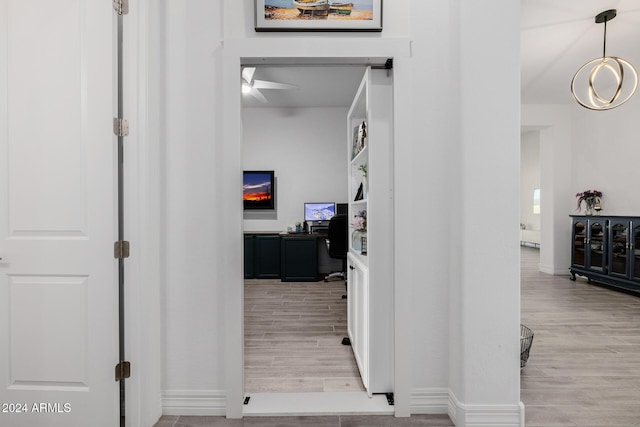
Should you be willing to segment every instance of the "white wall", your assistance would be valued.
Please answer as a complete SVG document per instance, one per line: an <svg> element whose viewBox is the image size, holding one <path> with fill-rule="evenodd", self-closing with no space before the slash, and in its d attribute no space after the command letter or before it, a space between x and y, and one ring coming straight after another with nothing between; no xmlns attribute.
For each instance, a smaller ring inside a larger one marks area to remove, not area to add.
<svg viewBox="0 0 640 427"><path fill-rule="evenodd" d="M297 109L269 108L243 108L243 166L245 170L274 170L276 179L276 211L272 213L268 212L245 212L244 231L282 231L299 221L303 221L303 203L308 202L325 202L346 203L347 199L346 116L348 112L346 108L301 108Z"/></svg>
<svg viewBox="0 0 640 427"><path fill-rule="evenodd" d="M509 0L485 0L480 6L469 0L402 0L384 2L384 32L371 34L260 34L253 32L253 0L157 2L162 20L154 37L166 57L156 76L164 110L157 119L165 144L166 214L166 283L163 301L164 327L164 413L217 414L241 415L241 369L235 361L242 352L241 339L228 341L242 330L241 300L242 256L239 235L242 229L242 210L238 192L241 185L242 141L232 129L243 126L228 109L239 105L239 92L233 89L240 69L231 46L254 46L259 55L276 56L293 51L292 42L310 57L333 45L326 56L365 55L399 44L405 36L408 55L397 58L395 104L408 114L396 115L395 166L395 299L407 304L395 312L407 336L395 334L401 348L395 373L401 372L395 406L399 415L421 412L451 412L460 426L469 424L485 407L500 408L484 421L517 426L519 418L518 325L519 321L518 264L518 141L518 4ZM486 266L494 264L497 254L503 262L498 279ZM411 378L410 390L404 389L404 378ZM486 26L497 19L508 25ZM425 16L438 17L425 25ZM316 40L314 49L301 49ZM500 62L501 68L484 67ZM474 77L475 70L489 70ZM492 226L477 227L478 221Z"/></svg>
<svg viewBox="0 0 640 427"><path fill-rule="evenodd" d="M533 190L540 187L540 142L539 131L530 131L522 133L521 138L521 162L520 185L520 222L525 224L527 230L540 230L540 214L533 214Z"/></svg>
<svg viewBox="0 0 640 427"><path fill-rule="evenodd" d="M449 368L456 371L457 380L451 386L454 398L460 402L448 411L462 425L516 425L521 422L518 407L520 394L519 347L520 290L518 285L520 274L518 237L519 211L519 112L520 98L519 63L519 38L508 36L519 33L519 3L510 1L480 1L459 1L460 61L459 65L460 99L459 121L460 149L459 171L460 189L458 195L461 210L452 217L459 228L459 256L457 260L460 281L449 286L459 286L459 292L451 296L451 308L458 311L459 324L452 327L461 337L451 351L459 352L460 364ZM502 411L493 413L492 419L479 420L477 411L485 405L500 405ZM500 27L488 27L479 16L503 16ZM500 274L488 266L495 264L498 259ZM480 65L501 63L501 67Z"/></svg>
<svg viewBox="0 0 640 427"><path fill-rule="evenodd" d="M618 108L609 111L595 112L576 106L572 109L571 124L573 129L572 148L572 168L571 193L566 196L573 201L571 213L575 213L575 193L590 189L596 189L603 192L603 210L600 215L640 215L640 200L637 182L633 177L639 168L640 150L640 122L637 117L640 110L640 95L636 94L634 98Z"/></svg>
<svg viewBox="0 0 640 427"><path fill-rule="evenodd" d="M164 228L162 244L164 259L162 306L163 324L163 381L164 413L172 413L169 407L182 405L175 398L203 394L216 397L224 386L224 358L222 352L224 302L217 277L224 261L225 243L216 241L218 224L227 222L224 209L217 204L223 184L216 176L216 163L222 161L215 145L221 124L213 118L220 114L215 101L219 95L216 54L221 35L220 3L204 1L162 1L149 6L156 9L158 21L153 24L151 40L158 42L158 68L151 70L153 97L159 109L150 119L150 129L159 129L157 143L163 147L162 182L158 183L164 194Z"/></svg>
<svg viewBox="0 0 640 427"><path fill-rule="evenodd" d="M457 194L459 171L455 164L459 155L458 138L452 117L458 113L454 102L438 102L434 100L456 100L458 95L452 75L456 76L458 53L450 47L456 45L457 24L448 25L457 18L451 2L413 1L410 8L413 41L412 80L422 82L411 87L413 94L407 102L411 103L411 132L414 140L405 144L398 142L403 156L397 163L401 169L395 172L411 187L406 189L397 184L396 202L398 222L409 224L408 230L397 236L397 273L402 276L398 279L415 283L411 288L411 319L412 331L411 372L414 412L433 412L436 405L425 398L424 404L418 396L439 396L443 389L448 394L449 378L449 366L457 366L456 354L451 354L448 347L451 336L449 328L449 294L457 269L452 262L457 250L455 216L459 209ZM431 25L420 25L420 16L439 16ZM419 188L423 197L415 197L415 188Z"/></svg>

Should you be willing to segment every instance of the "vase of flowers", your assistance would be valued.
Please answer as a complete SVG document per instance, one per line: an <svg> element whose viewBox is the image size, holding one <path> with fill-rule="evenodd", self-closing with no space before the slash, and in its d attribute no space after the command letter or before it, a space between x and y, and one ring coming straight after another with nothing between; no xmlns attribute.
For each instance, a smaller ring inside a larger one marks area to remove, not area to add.
<svg viewBox="0 0 640 427"><path fill-rule="evenodd" d="M363 236L366 240L367 224L367 213L366 209L361 211L357 212L351 225L354 230L352 234L352 246L354 250L361 251L362 249L362 240Z"/></svg>
<svg viewBox="0 0 640 427"><path fill-rule="evenodd" d="M592 215L596 212L599 212L601 209L601 199L603 195L601 191L597 190L585 190L587 191L580 192L576 194L577 199L577 211L581 211L583 202L584 202L585 206L585 215Z"/></svg>

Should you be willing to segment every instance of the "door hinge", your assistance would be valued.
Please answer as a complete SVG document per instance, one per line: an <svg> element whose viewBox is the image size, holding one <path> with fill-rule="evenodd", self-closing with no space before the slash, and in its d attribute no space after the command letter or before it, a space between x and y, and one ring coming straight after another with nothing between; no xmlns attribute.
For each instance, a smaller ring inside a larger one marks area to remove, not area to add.
<svg viewBox="0 0 640 427"><path fill-rule="evenodd" d="M116 136L128 136L129 132L129 125L127 119L115 118L113 120L113 131Z"/></svg>
<svg viewBox="0 0 640 427"><path fill-rule="evenodd" d="M115 368L115 380L117 381L121 381L119 380L130 378L130 362L126 361L122 361L117 364Z"/></svg>
<svg viewBox="0 0 640 427"><path fill-rule="evenodd" d="M116 241L114 244L114 258L119 259L121 259L128 258L130 254L130 245L128 241Z"/></svg>
<svg viewBox="0 0 640 427"><path fill-rule="evenodd" d="M129 10L129 0L113 0L113 7L116 12L119 15L124 15L128 14Z"/></svg>

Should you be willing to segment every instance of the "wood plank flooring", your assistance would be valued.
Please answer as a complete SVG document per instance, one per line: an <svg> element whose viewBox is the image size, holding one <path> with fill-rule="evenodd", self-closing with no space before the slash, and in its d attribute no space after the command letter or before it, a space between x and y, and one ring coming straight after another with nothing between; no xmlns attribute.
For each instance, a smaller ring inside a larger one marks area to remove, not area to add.
<svg viewBox="0 0 640 427"><path fill-rule="evenodd" d="M539 250L531 248L522 248L521 305L521 322L531 328L535 333L529 361L521 373L521 399L525 405L525 418L527 427L546 426L620 426L640 426L640 298L590 284L583 277L572 283L567 276L554 276L538 272Z"/></svg>
<svg viewBox="0 0 640 427"><path fill-rule="evenodd" d="M593 285L581 278L572 283L567 276L554 276L538 272L539 249L523 247L521 251L521 322L532 329L535 335L528 365L521 371L521 399L525 405L526 427L554 426L609 427L625 427L640 426L640 298ZM299 375L304 369L295 358L312 359L322 366L329 363L328 355L314 352L326 345L335 345L345 333L344 300L338 300L345 290L342 283L283 284L279 296L268 288L249 282L247 286L246 337L248 381L246 385L257 391L288 391L289 386L313 391L334 387L325 383L325 377ZM415 415L407 419L382 416L264 417L227 420L223 417L162 417L155 427L220 426L325 426L330 427L361 426L452 426L446 415L427 416ZM345 368L342 374L329 374L329 378L340 378L339 383L350 381L355 377L341 377L347 373L356 375L357 371ZM278 343L278 338L295 344L293 359L282 352L287 343ZM313 330L308 330L301 324L307 317L319 320ZM273 372L258 374L257 366L262 363ZM328 286L330 298L313 293ZM268 375L280 375L274 381L277 385L269 385ZM313 314L309 310L322 307L325 314ZM268 319L267 313L279 313L278 318ZM269 300L270 306L258 307L264 299ZM343 353L338 359L343 361L350 359ZM286 302L293 304L285 309Z"/></svg>
<svg viewBox="0 0 640 427"><path fill-rule="evenodd" d="M345 291L344 281L316 282L295 282L285 283L278 280L245 280L245 392L327 392L364 391L351 347L340 344L347 335L346 300L341 298Z"/></svg>

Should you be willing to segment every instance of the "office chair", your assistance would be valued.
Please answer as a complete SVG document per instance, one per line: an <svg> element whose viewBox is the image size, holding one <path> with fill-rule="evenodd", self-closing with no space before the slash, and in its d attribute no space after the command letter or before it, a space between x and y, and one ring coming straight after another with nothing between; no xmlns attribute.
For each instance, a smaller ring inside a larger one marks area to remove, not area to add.
<svg viewBox="0 0 640 427"><path fill-rule="evenodd" d="M346 214L339 214L341 215L336 215L330 220L328 228L328 237L326 240L326 244L328 251L330 257L336 259L342 259L342 271L329 273L323 280L327 283L331 278L336 277L346 280L346 272L347 246L347 235L348 231L347 216Z"/></svg>

